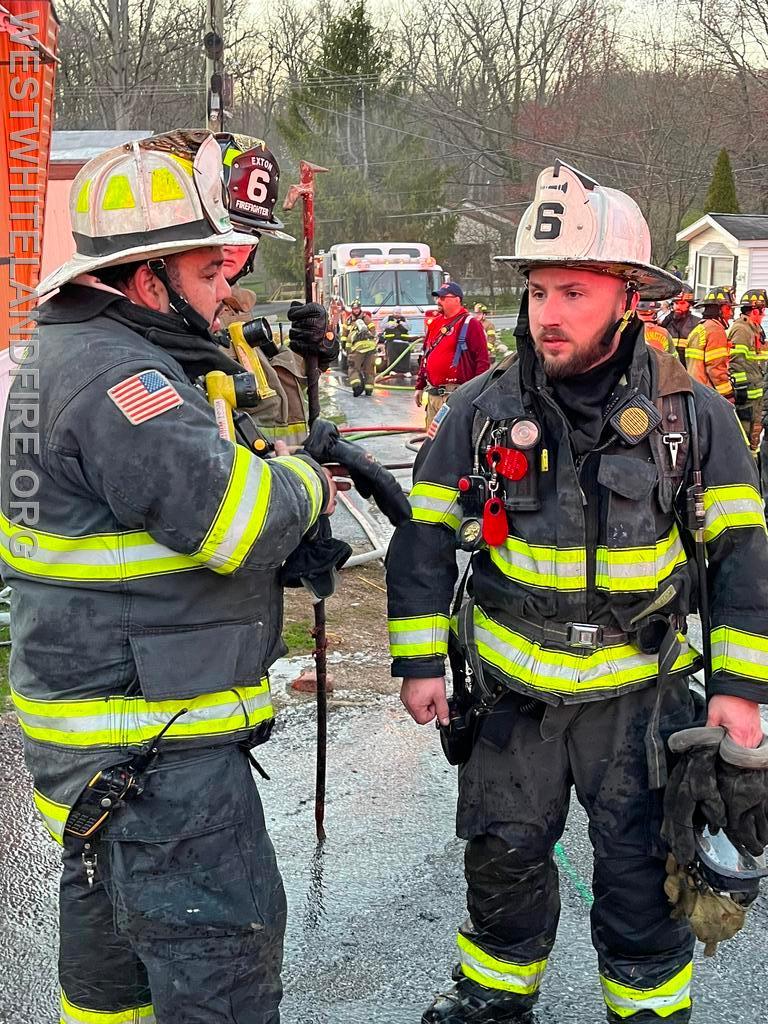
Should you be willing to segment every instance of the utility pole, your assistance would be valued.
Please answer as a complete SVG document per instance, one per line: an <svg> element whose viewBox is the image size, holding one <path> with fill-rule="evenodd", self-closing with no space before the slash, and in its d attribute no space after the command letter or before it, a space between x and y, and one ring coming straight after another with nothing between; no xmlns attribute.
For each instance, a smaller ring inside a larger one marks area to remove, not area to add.
<svg viewBox="0 0 768 1024"><path fill-rule="evenodd" d="M205 65L207 108L207 128L213 132L224 131L224 0L206 0L208 5L204 45L206 58Z"/></svg>

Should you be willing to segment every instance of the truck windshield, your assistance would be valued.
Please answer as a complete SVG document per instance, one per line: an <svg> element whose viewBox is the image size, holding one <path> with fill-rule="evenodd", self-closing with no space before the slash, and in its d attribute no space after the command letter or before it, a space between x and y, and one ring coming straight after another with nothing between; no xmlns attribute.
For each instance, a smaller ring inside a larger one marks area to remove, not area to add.
<svg viewBox="0 0 768 1024"><path fill-rule="evenodd" d="M434 285L432 272L425 270L402 270L397 272L400 305L422 307L434 305L434 300L431 295Z"/></svg>
<svg viewBox="0 0 768 1024"><path fill-rule="evenodd" d="M431 293L439 284L439 274L432 270L406 270L356 271L346 275L347 293L345 297L347 305L357 299L365 309L375 312L383 307L406 306L415 306L421 308L435 305Z"/></svg>

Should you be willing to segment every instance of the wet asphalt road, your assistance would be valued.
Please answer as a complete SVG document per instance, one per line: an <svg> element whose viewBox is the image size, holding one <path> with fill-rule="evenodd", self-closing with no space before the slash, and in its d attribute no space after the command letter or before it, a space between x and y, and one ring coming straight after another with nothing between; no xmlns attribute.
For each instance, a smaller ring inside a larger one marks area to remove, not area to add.
<svg viewBox="0 0 768 1024"><path fill-rule="evenodd" d="M284 875L291 910L286 945L284 1024L418 1024L424 1004L445 983L454 959L454 932L464 913L461 843L453 835L455 772L443 760L434 728L412 724L395 698L345 691L329 718L328 839L319 852L313 836L314 711L311 699L285 697L276 736L259 756L273 781L260 783L270 828ZM57 857L54 844L45 838L33 814L13 716L3 715L0 724L0 1024L53 1024L57 1020L55 978ZM583 815L575 805L564 838L561 865L562 919L537 1015L540 1024L596 1024L604 1019L594 954L589 943L590 852ZM727 1024L757 1024L764 1021L768 979L764 965L768 919L768 904L763 897L751 912L747 931L722 947L714 960L698 959L696 1021ZM354 422L393 422L411 414L410 396L402 393L355 402L339 391L335 400L340 409L354 410Z"/></svg>

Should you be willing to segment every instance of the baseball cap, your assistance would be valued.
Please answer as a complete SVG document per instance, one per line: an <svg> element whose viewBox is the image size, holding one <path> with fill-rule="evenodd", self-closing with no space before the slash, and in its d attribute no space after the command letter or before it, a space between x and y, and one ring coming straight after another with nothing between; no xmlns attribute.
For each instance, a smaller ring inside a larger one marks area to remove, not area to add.
<svg viewBox="0 0 768 1024"><path fill-rule="evenodd" d="M454 295L463 301L464 295L462 288L456 282L452 282L445 284L438 290L431 293L433 297L444 297L448 295Z"/></svg>

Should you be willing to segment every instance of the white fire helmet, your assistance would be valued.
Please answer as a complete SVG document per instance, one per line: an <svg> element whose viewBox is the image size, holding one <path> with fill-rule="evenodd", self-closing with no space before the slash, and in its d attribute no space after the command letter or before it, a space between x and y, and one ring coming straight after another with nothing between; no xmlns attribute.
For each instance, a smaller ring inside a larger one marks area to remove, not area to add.
<svg viewBox="0 0 768 1024"><path fill-rule="evenodd" d="M77 251L72 258L38 285L38 295L48 294L81 274L150 257L165 255L211 246L254 245L252 236L233 229L225 202L221 150L212 132L191 130L171 132L109 149L85 164L73 182L70 194L70 214Z"/></svg>
<svg viewBox="0 0 768 1024"><path fill-rule="evenodd" d="M651 241L648 226L637 204L625 193L603 186L576 169L558 160L553 166L542 171L537 179L535 199L524 214L518 228L514 257L498 256L495 260L511 264L526 276L531 269L538 267L573 267L618 277L632 284L644 299L660 299L672 297L680 292L680 281L672 274L651 264Z"/></svg>

